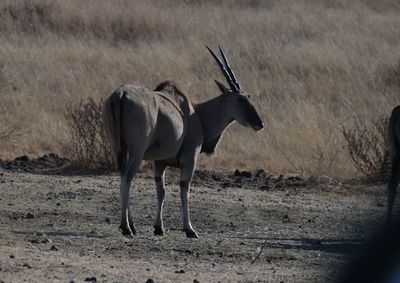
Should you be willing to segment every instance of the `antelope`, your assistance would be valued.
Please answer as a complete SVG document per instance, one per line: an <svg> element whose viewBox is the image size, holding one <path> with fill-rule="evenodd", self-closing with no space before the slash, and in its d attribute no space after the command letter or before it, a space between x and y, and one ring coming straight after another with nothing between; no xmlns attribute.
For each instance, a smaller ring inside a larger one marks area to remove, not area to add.
<svg viewBox="0 0 400 283"><path fill-rule="evenodd" d="M389 150L390 154L391 170L388 184L387 207L387 226L389 227L391 222L393 206L396 196L397 188L399 183L400 173L400 106L398 106L393 109L389 121L389 126L388 130L389 134Z"/></svg>
<svg viewBox="0 0 400 283"><path fill-rule="evenodd" d="M213 154L225 129L235 121L242 125L253 128L256 132L262 130L264 126L262 121L246 93L242 91L238 81L235 76L221 47L219 47L223 63L208 46L206 46L225 77L229 87L220 82L215 80L221 94L215 98L199 104L191 103L174 83L167 81L160 84L152 91L138 85L124 84L117 88L105 102L103 113L103 120L108 138L111 142L113 156L121 175L120 191L122 211L120 229L123 235L130 237L136 234L130 202L130 189L132 181L140 165L142 160L152 160L153 164L157 198L157 209L154 227L154 235L164 235L164 227L162 218L165 195L164 173L167 166L180 168L180 194L183 216L183 230L188 238L199 238L191 223L189 213L189 196L190 186L199 153Z"/></svg>

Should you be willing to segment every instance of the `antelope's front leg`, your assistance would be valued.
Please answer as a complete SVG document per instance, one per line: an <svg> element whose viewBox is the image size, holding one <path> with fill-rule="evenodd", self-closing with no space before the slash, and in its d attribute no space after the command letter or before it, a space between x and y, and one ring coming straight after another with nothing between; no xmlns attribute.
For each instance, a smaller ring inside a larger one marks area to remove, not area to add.
<svg viewBox="0 0 400 283"><path fill-rule="evenodd" d="M158 235L160 236L164 235L164 229L162 217L164 201L165 199L165 191L164 176L166 166L159 163L155 161L154 164L154 173L156 186L157 200L157 210L155 222L154 227L154 235Z"/></svg>
<svg viewBox="0 0 400 283"><path fill-rule="evenodd" d="M194 161L192 164L188 164L187 166L183 166L181 171L180 192L181 200L182 204L183 220L183 229L185 232L187 237L190 238L198 238L198 235L193 228L191 224L189 212L189 201L190 185L194 171L195 163Z"/></svg>

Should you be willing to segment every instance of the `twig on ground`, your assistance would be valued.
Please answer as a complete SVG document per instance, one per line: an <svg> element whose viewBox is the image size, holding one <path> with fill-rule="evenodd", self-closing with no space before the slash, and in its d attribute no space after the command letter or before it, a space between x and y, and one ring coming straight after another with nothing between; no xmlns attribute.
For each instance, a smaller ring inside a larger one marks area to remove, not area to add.
<svg viewBox="0 0 400 283"><path fill-rule="evenodd" d="M260 250L256 256L252 259L251 264L253 264L257 261L264 249L266 245L266 240L264 240L264 242L260 249Z"/></svg>

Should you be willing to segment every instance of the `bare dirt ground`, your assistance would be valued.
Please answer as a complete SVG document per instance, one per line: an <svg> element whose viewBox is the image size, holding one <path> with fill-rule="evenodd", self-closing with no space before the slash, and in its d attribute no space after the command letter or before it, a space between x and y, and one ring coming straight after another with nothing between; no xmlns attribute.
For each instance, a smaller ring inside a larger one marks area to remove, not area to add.
<svg viewBox="0 0 400 283"><path fill-rule="evenodd" d="M154 184L150 176L141 173L134 181L133 198L137 235L132 239L123 237L118 230L120 213L118 185L119 177L113 174L103 175L68 175L25 173L0 169L0 282L95 282L145 282L150 278L157 282L335 282L340 275L343 266L352 259L362 243L379 224L384 216L384 186L340 183L327 178L311 179L296 177L271 176L261 171L250 175L201 171L197 173L192 186L191 203L192 222L200 236L198 240L187 239L181 229L179 190L175 173L167 170L167 196L164 215L167 232L164 237L153 236L153 223L156 205Z"/></svg>

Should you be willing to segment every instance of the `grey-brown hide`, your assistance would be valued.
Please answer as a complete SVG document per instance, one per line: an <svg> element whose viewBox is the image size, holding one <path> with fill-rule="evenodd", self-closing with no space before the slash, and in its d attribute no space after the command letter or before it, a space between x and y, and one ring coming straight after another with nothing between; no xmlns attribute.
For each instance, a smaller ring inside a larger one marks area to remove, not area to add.
<svg viewBox="0 0 400 283"><path fill-rule="evenodd" d="M197 238L198 236L191 224L189 213L189 195L190 185L195 168L197 156L200 152L212 153L221 137L223 132L235 119L242 125L249 126L258 131L263 128L263 123L248 98L242 91L221 49L220 49L224 62L224 69L219 65L231 88L226 88L222 83L216 82L222 94L213 99L193 106L185 95L172 82L165 82L161 84L153 91L140 86L125 84L118 88L105 102L103 119L107 135L112 145L113 154L121 174L120 192L121 196L121 228L123 235L132 236L135 232L130 201L130 189L132 180L138 169L143 159L154 160L154 172L157 196L157 212L154 226L156 235L164 235L164 229L162 217L165 194L164 173L167 166L179 167L181 171L180 186L180 192L183 216L183 228L188 238ZM218 64L222 64L209 48Z"/></svg>

